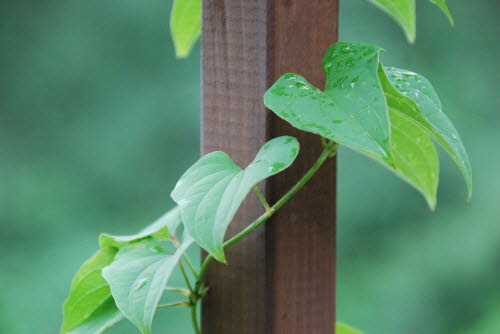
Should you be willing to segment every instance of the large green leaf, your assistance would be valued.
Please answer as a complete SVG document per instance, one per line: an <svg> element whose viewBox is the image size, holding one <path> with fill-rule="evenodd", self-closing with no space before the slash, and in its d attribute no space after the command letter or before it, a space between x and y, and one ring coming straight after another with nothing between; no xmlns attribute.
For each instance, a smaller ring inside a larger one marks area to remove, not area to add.
<svg viewBox="0 0 500 334"><path fill-rule="evenodd" d="M472 173L468 155L457 131L449 119L442 110L441 103L437 94L428 80L424 77L418 74L412 72L391 67L385 67L379 66L379 74L389 107L413 121L420 126L432 136L450 155L459 167L466 181L470 198L472 191Z"/></svg>
<svg viewBox="0 0 500 334"><path fill-rule="evenodd" d="M392 168L395 173L417 189L423 195L431 210L434 210L436 205L436 195L438 183L439 171L439 163L437 154L433 144L427 133L413 122L392 109L390 109L391 133L391 148L393 159L393 164ZM384 164L386 162L380 161Z"/></svg>
<svg viewBox="0 0 500 334"><path fill-rule="evenodd" d="M335 329L335 333L338 334L360 334L362 333L345 324L341 323L336 323Z"/></svg>
<svg viewBox="0 0 500 334"><path fill-rule="evenodd" d="M196 241L202 247L221 262L225 262L223 247L224 236L228 225L247 194L255 184L287 168L295 159L299 150L298 141L292 137L285 136L273 139L263 146L252 163L244 171L237 165L223 152L213 152L203 157L185 172L177 184L171 195L181 208L182 221L189 233Z"/></svg>
<svg viewBox="0 0 500 334"><path fill-rule="evenodd" d="M68 334L99 334L108 328L120 321L124 317L116 306L114 300L110 297L106 302L99 307L91 316L75 329L71 330Z"/></svg>
<svg viewBox="0 0 500 334"><path fill-rule="evenodd" d="M368 0L381 9L392 17L402 28L409 42L413 43L416 38L416 9L415 0ZM454 24L453 19L447 6L445 0L428 0L435 4L445 13L449 20L452 27Z"/></svg>
<svg viewBox="0 0 500 334"><path fill-rule="evenodd" d="M86 320L91 317L94 312L111 298L111 292L108 284L102 276L101 272L103 268L110 264L113 260L117 251L116 249L110 247L106 247L97 252L91 259L84 263L74 278L71 285L69 297L65 302L63 308L63 312L64 318L61 333L66 333L74 329L80 325Z"/></svg>
<svg viewBox="0 0 500 334"><path fill-rule="evenodd" d="M127 236L118 236L105 234L101 234L99 238L99 243L101 247L112 247L119 248L148 237L152 237L157 240L163 240L170 239L175 232L178 226L181 224L180 211L180 207L176 207L166 213L152 224L148 226L136 234Z"/></svg>
<svg viewBox="0 0 500 334"><path fill-rule="evenodd" d="M449 153L459 166L466 180L470 195L471 189L471 169L467 154L457 132L450 121L442 111L438 96L428 81L418 74L393 68L383 68L378 58L378 48L364 44L340 42L330 48L324 58L323 67L327 77L326 90L323 92L309 84L305 79L296 74L286 74L273 85L265 95L264 100L267 107L294 126L302 130L316 133L373 157L397 174L423 194L431 209L435 208L438 179L438 159L430 135ZM385 130L386 120L390 130Z"/></svg>
<svg viewBox="0 0 500 334"><path fill-rule="evenodd" d="M170 27L176 51L176 57L183 58L188 56L192 47L199 37L201 30L201 0L174 0L171 13Z"/></svg>
<svg viewBox="0 0 500 334"><path fill-rule="evenodd" d="M323 68L327 77L326 88L324 92L313 86L298 74L287 74L281 77L264 95L264 102L266 106L295 127L302 130L315 133L332 140L383 159L389 159L389 123L384 95L378 79L377 68L378 69L380 48L372 45L356 43L338 42L328 49L323 61Z"/></svg>
<svg viewBox="0 0 500 334"><path fill-rule="evenodd" d="M186 233L183 242L174 254L169 254L153 239L148 239L128 245L120 249L111 265L103 269L103 275L110 285L112 294L116 304L124 316L137 326L143 334L151 334L152 321L156 308L171 275L180 258L193 241Z"/></svg>

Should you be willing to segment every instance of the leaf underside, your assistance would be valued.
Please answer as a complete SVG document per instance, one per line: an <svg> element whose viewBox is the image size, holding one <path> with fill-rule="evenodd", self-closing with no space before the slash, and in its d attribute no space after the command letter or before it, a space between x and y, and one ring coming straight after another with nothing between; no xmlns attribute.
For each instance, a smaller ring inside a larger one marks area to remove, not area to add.
<svg viewBox="0 0 500 334"><path fill-rule="evenodd" d="M97 252L94 256L84 263L74 278L70 290L70 294L63 307L63 323L61 333L67 333L76 328L89 318L104 304L111 298L111 292L108 284L102 276L101 270L112 262L117 251L115 248L106 247Z"/></svg>
<svg viewBox="0 0 500 334"><path fill-rule="evenodd" d="M99 334L108 328L112 326L121 320L124 317L116 306L114 300L110 297L106 302L99 307L91 316L75 329L71 330L68 334Z"/></svg>
<svg viewBox="0 0 500 334"><path fill-rule="evenodd" d="M137 326L143 334L151 334L152 320L160 299L171 275L180 258L192 243L192 238L185 233L184 239L181 245L174 254L169 254L153 239L148 239L125 246L117 253L116 258L111 265L103 269L103 275L109 284L115 303L124 316Z"/></svg>
<svg viewBox="0 0 500 334"><path fill-rule="evenodd" d="M132 243L148 237L151 237L159 241L170 239L174 234L181 222L180 211L180 207L175 207L166 213L161 217L138 233L133 235L123 236L118 236L106 234L101 234L99 237L99 243L101 247L110 247L121 248Z"/></svg>
<svg viewBox="0 0 500 334"><path fill-rule="evenodd" d="M201 30L201 0L174 0L171 13L170 24L171 34L173 39L177 58L184 58L188 56L193 46L199 38Z"/></svg>
<svg viewBox="0 0 500 334"><path fill-rule="evenodd" d="M437 94L430 82L424 77L416 73L391 67L385 67L379 66L379 75L389 107L393 110L413 121L431 136L439 145L443 147L450 156L456 163L463 175L467 185L469 200L472 194L472 171L469 159L465 148L457 131L450 120L442 110L441 103Z"/></svg>
<svg viewBox="0 0 500 334"><path fill-rule="evenodd" d="M439 165L438 156L432 141L424 130L410 120L393 109L389 109L392 135L391 138L391 148L394 166L393 171L399 176L418 190L424 197L429 207L434 211L436 204L436 194L438 185Z"/></svg>
<svg viewBox="0 0 500 334"><path fill-rule="evenodd" d="M368 0L370 2L393 18L401 27L405 34L407 39L410 43L414 43L416 38L416 7L415 0ZM445 0L428 0L438 6L446 15L452 27L454 26L454 22Z"/></svg>
<svg viewBox="0 0 500 334"><path fill-rule="evenodd" d="M225 153L217 151L206 155L185 172L177 184L171 195L181 209L182 220L187 230L197 243L219 261L225 262L223 247L224 237L227 228L243 200L254 185L263 180L289 167L298 154L299 148L298 141L292 137L284 136L273 139L263 146L252 163L244 170L233 162Z"/></svg>
<svg viewBox="0 0 500 334"><path fill-rule="evenodd" d="M470 197L472 186L471 168L464 146L451 122L442 111L441 105L438 97L428 80L418 74L393 68L384 68L378 59L379 47L358 43L338 42L331 47L326 54L323 62L326 78L326 87L324 92L311 85L302 77L296 74L287 74L280 78L265 94L264 103L271 110L298 129L315 133L373 157L417 189L423 195L431 209L435 209L438 180L438 157L429 135L448 152L459 167L467 183Z"/></svg>

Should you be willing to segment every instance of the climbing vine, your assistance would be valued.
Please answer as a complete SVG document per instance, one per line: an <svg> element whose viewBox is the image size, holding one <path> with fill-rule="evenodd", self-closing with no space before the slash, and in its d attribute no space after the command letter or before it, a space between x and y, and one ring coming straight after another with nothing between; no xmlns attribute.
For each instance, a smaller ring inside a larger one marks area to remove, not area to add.
<svg viewBox="0 0 500 334"><path fill-rule="evenodd" d="M369 156L393 172L420 192L431 210L435 208L438 183L439 163L434 143L440 145L456 163L465 178L470 198L472 191L472 177L470 163L465 149L455 128L443 111L437 94L428 80L417 73L383 65L381 61L381 48L369 44L346 42L337 42L326 51L322 65L326 78L325 90L315 87L299 74L291 73L285 74L274 83L264 95L263 102L269 110L298 129L316 134L323 150L311 167L296 184L275 203L268 203L259 189L260 182L288 168L299 154L300 144L296 138L285 136L272 139L263 146L250 164L243 169L223 152L212 152L202 157L184 173L170 194L177 206L135 235L121 236L102 234L99 238L100 250L82 266L73 280L68 298L63 306L64 316L61 333L82 334L97 334L124 318L132 322L143 334L151 334L153 318L157 310L183 306L191 311L194 332L201 333L197 312L199 302L210 292L204 281L206 270L213 261L226 262L224 250L235 244L265 222L302 188L327 160L335 157L339 144ZM187 56L200 33L201 0L175 0L172 11L171 29L178 58ZM415 0L370 0L390 14L403 27L409 41L415 40ZM226 231L241 203L252 190L262 202L262 214L234 237L225 240ZM198 271L185 253L192 244L196 244L209 253ZM183 275L185 287L169 286L169 279L176 268ZM359 332L343 324L336 324L338 334L354 334ZM445 1L431 0L443 10L453 22ZM166 291L179 297L165 304L160 302Z"/></svg>

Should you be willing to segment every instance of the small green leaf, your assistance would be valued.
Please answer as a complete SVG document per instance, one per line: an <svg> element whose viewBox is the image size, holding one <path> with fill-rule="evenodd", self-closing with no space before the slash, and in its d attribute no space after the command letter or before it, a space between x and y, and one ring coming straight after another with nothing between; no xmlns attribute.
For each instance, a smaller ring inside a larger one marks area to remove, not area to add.
<svg viewBox="0 0 500 334"><path fill-rule="evenodd" d="M219 261L225 262L223 247L224 236L228 226L242 202L253 186L264 179L282 171L291 165L298 154L299 148L298 141L292 137L284 136L273 139L263 146L252 163L244 171L237 165L223 152L213 152L203 157L185 172L177 184L171 195L180 207L182 220L188 232L196 241L201 246Z"/></svg>
<svg viewBox="0 0 500 334"><path fill-rule="evenodd" d="M410 43L414 43L416 38L416 9L415 0L368 0L372 3L388 14L402 27L407 39ZM446 4L445 0L428 0L432 3L436 4L446 15L452 27L454 24L451 14Z"/></svg>
<svg viewBox="0 0 500 334"><path fill-rule="evenodd" d="M264 104L272 111L298 129L318 134L331 140L370 154L383 159L389 159L389 142L390 130L386 103L379 81L377 71L381 49L372 45L356 43L338 42L329 48L323 60L323 67L327 79L325 92L321 91L307 82L304 78L297 74L287 74L281 77L264 95Z"/></svg>
<svg viewBox="0 0 500 334"><path fill-rule="evenodd" d="M91 316L75 329L71 330L68 334L99 334L103 332L108 328L120 321L123 317L121 313L116 306L113 299L109 298L106 302L97 309Z"/></svg>
<svg viewBox="0 0 500 334"><path fill-rule="evenodd" d="M65 302L63 308L64 318L61 333L66 333L76 328L93 315L94 312L111 298L111 292L108 284L102 276L101 270L112 262L117 251L115 248L106 247L97 252L93 257L84 263L74 278L71 285L69 297Z"/></svg>
<svg viewBox="0 0 500 334"><path fill-rule="evenodd" d="M361 334L361 332L345 324L341 323L336 323L335 333L338 334Z"/></svg>
<svg viewBox="0 0 500 334"><path fill-rule="evenodd" d="M175 207L158 219L152 224L148 226L135 235L123 236L119 236L104 234L99 235L99 243L101 247L111 247L120 248L134 242L139 241L148 237L151 237L157 240L163 240L170 239L175 232L178 226L181 224L180 211L180 207Z"/></svg>
<svg viewBox="0 0 500 334"><path fill-rule="evenodd" d="M391 16L402 28L405 33L407 39L410 43L414 43L416 36L416 11L415 0L368 0L372 3Z"/></svg>
<svg viewBox="0 0 500 334"><path fill-rule="evenodd" d="M184 58L188 56L192 47L200 36L201 28L201 0L174 0L171 13L170 27L175 47L177 58Z"/></svg>
<svg viewBox="0 0 500 334"><path fill-rule="evenodd" d="M458 133L452 123L442 111L441 103L437 94L428 80L424 77L418 74L412 72L391 67L385 67L379 66L379 75L387 100L388 106L395 111L403 115L417 124L436 140L450 155L457 164L461 171L466 181L470 199L472 192L472 174L471 167L467 153Z"/></svg>
<svg viewBox="0 0 500 334"><path fill-rule="evenodd" d="M433 144L426 132L413 122L392 109L390 109L391 133L391 148L393 160L393 166L387 165L385 161L379 161L385 164L404 180L416 188L424 197L431 210L434 210L436 205L436 195L438 183L439 171L439 162L437 153Z"/></svg>
<svg viewBox="0 0 500 334"><path fill-rule="evenodd" d="M454 22L452 16L446 3L445 0L429 0L430 2L435 4L436 5L444 12L448 19L452 27L454 26Z"/></svg>
<svg viewBox="0 0 500 334"><path fill-rule="evenodd" d="M169 254L153 239L147 239L121 248L112 264L103 269L103 275L111 287L111 291L117 306L125 317L137 326L143 334L151 334L152 321L159 301L166 287L168 281L181 256L193 242L192 238L185 234L184 241L174 254Z"/></svg>

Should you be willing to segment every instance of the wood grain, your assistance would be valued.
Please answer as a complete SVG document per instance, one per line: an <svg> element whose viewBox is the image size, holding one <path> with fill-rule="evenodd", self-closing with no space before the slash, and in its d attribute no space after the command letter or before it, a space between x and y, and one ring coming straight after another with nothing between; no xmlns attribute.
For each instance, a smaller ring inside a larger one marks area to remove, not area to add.
<svg viewBox="0 0 500 334"><path fill-rule="evenodd" d="M274 202L299 179L314 162L321 150L318 137L297 131L265 109L262 100L264 92L278 77L287 72L298 72L320 88L325 84L321 66L321 59L328 46L337 40L338 0L203 0L202 77L202 155L218 149L226 151L239 165L246 166L267 140L283 134L296 136L301 144L301 154L292 168L261 185L268 199ZM287 203L269 223L226 252L230 265L214 264L210 268L206 279L211 291L203 302L202 321L203 334L315 334L332 333L335 319L335 164L333 160L325 165L296 196L291 202ZM230 227L228 237L238 232L263 211L262 207L256 196L251 195L244 203Z"/></svg>

